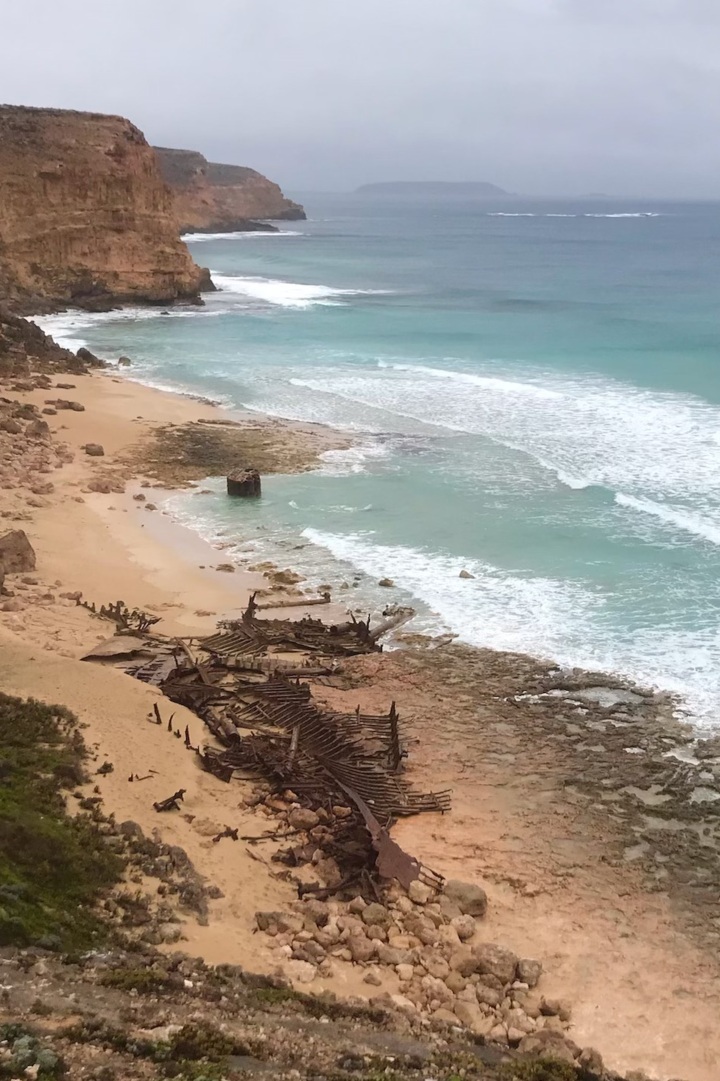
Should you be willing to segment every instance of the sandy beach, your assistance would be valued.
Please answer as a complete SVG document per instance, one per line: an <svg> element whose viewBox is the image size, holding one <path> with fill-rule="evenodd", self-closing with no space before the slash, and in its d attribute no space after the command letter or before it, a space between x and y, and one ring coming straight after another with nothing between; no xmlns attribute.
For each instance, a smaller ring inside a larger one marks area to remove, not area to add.
<svg viewBox="0 0 720 1081"><path fill-rule="evenodd" d="M394 836L441 875L481 881L491 899L484 936L542 961L550 993L573 1002L573 1040L599 1049L610 1067L693 1081L713 1081L720 1060L718 944L720 940L720 823L712 801L697 800L697 767L684 764L693 736L673 720L670 700L634 692L603 676L574 675L559 687L552 665L524 657L407 641L403 650L348 661L342 676L313 692L333 707L383 712L396 699L409 735L412 779L454 789L450 815L425 815L400 822ZM206 926L187 920L182 948L213 963L237 963L255 971L272 971L281 961L264 937L254 933L254 912L290 904L295 890L272 867L268 846L213 844L212 837L229 824L252 836L264 829L259 814L243 804L252 783L225 784L198 769L182 745L151 721L153 706L169 709L160 692L110 668L81 662L80 657L112 632L73 598L99 603L118 599L160 617L159 630L166 635L207 635L221 618L239 614L253 590L269 590L280 599L289 595L261 573L220 571L224 554L175 523L161 511L163 496L175 485L200 484L206 460L284 471L310 468L322 452L344 444L343 437L327 429L227 413L211 405L142 386L108 370L68 379L72 389L13 392L11 397L43 407L60 393L85 407L44 415L55 442L68 448L54 467L19 475L1 491L5 528L25 530L37 554L37 572L7 579L12 595L0 608L0 686L8 693L64 703L81 717L98 762L112 761L113 771L96 779L105 810L185 849L199 873L219 889ZM199 429L220 441L210 457L194 464L173 459L167 433ZM316 984L342 994L375 994L348 965L337 978ZM151 803L180 787L187 789L182 815L156 815ZM188 726L193 743L208 738L198 717L174 704L177 725ZM711 760L706 785L718 787L720 766ZM150 766L158 772L147 782L127 783ZM104 455L90 456L83 447L101 443ZM589 694L592 687L609 689L612 698Z"/></svg>

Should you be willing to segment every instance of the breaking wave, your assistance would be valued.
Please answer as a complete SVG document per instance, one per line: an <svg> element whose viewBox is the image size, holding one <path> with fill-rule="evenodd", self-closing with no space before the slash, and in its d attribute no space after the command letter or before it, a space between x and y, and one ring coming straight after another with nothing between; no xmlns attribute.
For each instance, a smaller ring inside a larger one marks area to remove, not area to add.
<svg viewBox="0 0 720 1081"><path fill-rule="evenodd" d="M384 294L385 290L341 288L322 285L310 285L260 277L233 276L212 272L213 280L220 290L285 308L307 308L318 305L333 306L345 303L348 297Z"/></svg>

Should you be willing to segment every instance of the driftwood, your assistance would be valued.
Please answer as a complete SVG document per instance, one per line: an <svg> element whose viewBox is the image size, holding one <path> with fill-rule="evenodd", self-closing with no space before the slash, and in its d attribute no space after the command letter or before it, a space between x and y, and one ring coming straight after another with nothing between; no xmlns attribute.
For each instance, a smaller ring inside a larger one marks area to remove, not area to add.
<svg viewBox="0 0 720 1081"><path fill-rule="evenodd" d="M330 593L326 592L320 597L315 598L311 597L300 598L291 600L279 601L272 603L270 602L256 605L256 610L288 609L286 608L313 606L331 604L331 598Z"/></svg>

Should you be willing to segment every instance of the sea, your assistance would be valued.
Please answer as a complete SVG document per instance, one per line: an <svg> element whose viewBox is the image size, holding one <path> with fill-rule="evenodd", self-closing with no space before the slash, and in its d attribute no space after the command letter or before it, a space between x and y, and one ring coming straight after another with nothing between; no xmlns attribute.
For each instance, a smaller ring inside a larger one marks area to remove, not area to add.
<svg viewBox="0 0 720 1081"><path fill-rule="evenodd" d="M560 664L613 672L680 695L684 710L702 727L720 726L720 204L657 203L646 200L508 201L424 200L305 194L308 221L285 224L280 233L199 234L186 238L196 262L209 267L218 289L201 308L62 314L41 321L58 340L75 348L84 343L103 357L131 356L130 378L272 415L331 425L353 435L352 449L326 453L318 469L305 475L264 477L264 499L253 504L228 499L221 477L209 480L206 494L176 494L167 506L175 517L208 539L230 544L238 561L270 560L305 573L310 587L332 583L355 610L377 610L388 603L411 604L418 610L411 631L455 634L461 642L549 658Z"/></svg>

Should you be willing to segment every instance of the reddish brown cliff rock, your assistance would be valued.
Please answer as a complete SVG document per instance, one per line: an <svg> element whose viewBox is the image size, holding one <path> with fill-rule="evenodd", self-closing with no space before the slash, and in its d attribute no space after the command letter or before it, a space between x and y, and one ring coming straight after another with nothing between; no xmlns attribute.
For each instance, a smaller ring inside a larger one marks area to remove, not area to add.
<svg viewBox="0 0 720 1081"><path fill-rule="evenodd" d="M196 297L207 276L193 262L184 244L179 239L173 196L160 176L156 156L140 131L124 118L100 114L0 105L0 296L18 308L31 309L69 303L98 308L120 301L161 303Z"/></svg>
<svg viewBox="0 0 720 1081"><path fill-rule="evenodd" d="M229 231L257 227L257 220L298 220L306 217L303 207L284 197L279 186L254 170L246 167L208 162L202 154L192 151L155 147L163 177L175 193L177 215L183 232L202 231Z"/></svg>

